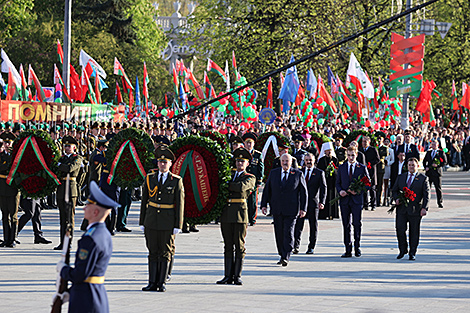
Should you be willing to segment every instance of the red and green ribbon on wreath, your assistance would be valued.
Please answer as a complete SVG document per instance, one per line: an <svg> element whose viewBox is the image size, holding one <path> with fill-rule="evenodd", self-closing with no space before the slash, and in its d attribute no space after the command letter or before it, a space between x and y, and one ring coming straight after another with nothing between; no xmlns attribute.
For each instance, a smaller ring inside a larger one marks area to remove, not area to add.
<svg viewBox="0 0 470 313"><path fill-rule="evenodd" d="M38 145L35 137L29 136L23 141L16 155L6 181L10 186L17 171L27 147L28 143L30 143L37 158L42 166L46 172L53 180L57 185L60 185L60 182L56 175L50 170L46 163Z"/></svg>
<svg viewBox="0 0 470 313"><path fill-rule="evenodd" d="M115 176L116 170L119 162L124 152L126 147L128 146L131 154L139 172L142 177L145 178L146 174L144 167L141 162L136 149L133 143L130 139L128 139L121 145L113 161L109 175L107 181L108 184L111 184Z"/></svg>

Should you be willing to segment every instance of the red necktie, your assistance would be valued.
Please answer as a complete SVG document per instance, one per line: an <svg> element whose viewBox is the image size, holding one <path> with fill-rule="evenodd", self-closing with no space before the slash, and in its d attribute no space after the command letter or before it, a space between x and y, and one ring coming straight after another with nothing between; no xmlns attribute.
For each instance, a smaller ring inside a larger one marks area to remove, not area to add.
<svg viewBox="0 0 470 313"><path fill-rule="evenodd" d="M413 174L410 174L407 182L407 187L410 188L412 181Z"/></svg>

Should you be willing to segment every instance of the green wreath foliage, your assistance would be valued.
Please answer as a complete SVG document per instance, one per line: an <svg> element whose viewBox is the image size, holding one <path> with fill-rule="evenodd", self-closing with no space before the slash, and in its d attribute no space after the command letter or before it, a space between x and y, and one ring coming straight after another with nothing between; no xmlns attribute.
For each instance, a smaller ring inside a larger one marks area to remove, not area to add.
<svg viewBox="0 0 470 313"><path fill-rule="evenodd" d="M199 131L199 135L203 137L207 137L217 142L226 152L226 153L230 153L230 146L228 142L227 137L223 135L217 131L211 130L204 130L200 132Z"/></svg>
<svg viewBox="0 0 470 313"><path fill-rule="evenodd" d="M231 180L231 172L229 162L229 156L223 148L215 141L207 137L203 137L198 135L188 135L190 136L181 137L177 139L171 144L170 149L175 153L175 160L186 151L191 150L195 150L203 156L208 172L211 190L218 190L217 195L211 195L209 202L203 210L208 212L201 216L194 216L200 214L194 211L195 207L194 200L187 195L192 195L192 188L189 192L189 187L185 186L186 197L185 200L185 221L193 225L206 224L219 218L223 209L227 203L227 199L229 194L227 182ZM215 161L215 164L206 163L210 160ZM185 181L185 176L182 180Z"/></svg>
<svg viewBox="0 0 470 313"><path fill-rule="evenodd" d="M312 136L311 139L311 143L312 145L314 140L317 144L319 148L318 154L319 153L320 153L323 143L332 141L330 138L323 134L316 132L311 132L310 135Z"/></svg>
<svg viewBox="0 0 470 313"><path fill-rule="evenodd" d="M146 173L148 173L154 166L152 162L154 158L154 146L151 137L143 130L132 127L120 131L110 140L108 148L105 154L107 162L110 168L122 144L129 140L134 144L138 155ZM141 176L128 147L126 147L117 166L113 182L118 186L122 188L136 188L142 185L145 177Z"/></svg>
<svg viewBox="0 0 470 313"><path fill-rule="evenodd" d="M12 181L12 186L20 190L21 194L26 197L37 199L43 198L55 192L58 186L51 176L49 176L40 163L30 144L28 144ZM57 175L58 169L57 165L61 155L61 152L48 133L42 130L36 130L30 129L20 133L13 143L11 156L12 156L9 166L11 168L23 140L30 136L35 137L42 155L47 166L53 173Z"/></svg>
<svg viewBox="0 0 470 313"><path fill-rule="evenodd" d="M371 142L370 146L377 147L377 139L375 135L375 134L365 130L354 130L347 135L343 142L343 147L348 147L351 142L355 140L359 136L368 136L371 138ZM358 147L362 147L362 141L361 139L358 143Z"/></svg>
<svg viewBox="0 0 470 313"><path fill-rule="evenodd" d="M255 144L255 149L262 152L263 148L267 141L270 136L273 135L276 137L278 146L281 142L282 143L289 147L291 147L290 141L287 137L282 134L278 132L265 132L259 136ZM264 160L264 175L263 180L265 183L271 170L275 159L276 158L274 150L271 145L271 147L269 147ZM290 154L292 152L290 148Z"/></svg>

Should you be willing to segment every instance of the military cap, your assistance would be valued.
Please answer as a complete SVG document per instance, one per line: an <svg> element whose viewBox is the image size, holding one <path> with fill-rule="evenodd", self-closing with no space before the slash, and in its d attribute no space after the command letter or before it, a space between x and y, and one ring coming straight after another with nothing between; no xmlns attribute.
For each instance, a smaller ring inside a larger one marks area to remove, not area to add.
<svg viewBox="0 0 470 313"><path fill-rule="evenodd" d="M345 139L347 135L348 136L350 131L348 130L350 129L344 129L339 132L342 133L345 137Z"/></svg>
<svg viewBox="0 0 470 313"><path fill-rule="evenodd" d="M411 135L411 131L409 130L405 130L404 133L404 135Z"/></svg>
<svg viewBox="0 0 470 313"><path fill-rule="evenodd" d="M5 129L5 123L1 122L0 122L0 130L1 130Z"/></svg>
<svg viewBox="0 0 470 313"><path fill-rule="evenodd" d="M90 192L89 197L87 201L87 203L91 204L95 204L105 209L110 210L120 206L120 204L114 201L109 197L102 191L100 189L95 181L91 181L90 186Z"/></svg>
<svg viewBox="0 0 470 313"><path fill-rule="evenodd" d="M127 129L128 128L128 124L125 122L123 122L122 125L121 129Z"/></svg>
<svg viewBox="0 0 470 313"><path fill-rule="evenodd" d="M116 122L114 126L115 129L117 130L121 128L121 124L118 122Z"/></svg>
<svg viewBox="0 0 470 313"><path fill-rule="evenodd" d="M106 122L102 122L100 126L101 129L107 129L107 125Z"/></svg>
<svg viewBox="0 0 470 313"><path fill-rule="evenodd" d="M112 129L113 128L113 124L111 121L107 123L107 127L108 129Z"/></svg>
<svg viewBox="0 0 470 313"><path fill-rule="evenodd" d="M15 140L16 139L16 135L13 133L9 131L7 131L3 132L0 136L0 140L1 139L6 142L10 142Z"/></svg>
<svg viewBox="0 0 470 313"><path fill-rule="evenodd" d="M62 139L62 144L65 145L76 145L74 146L78 145L78 143L76 139L74 137L70 136L64 136Z"/></svg>
<svg viewBox="0 0 470 313"><path fill-rule="evenodd" d="M174 161L175 157L172 151L166 146L162 145L157 148L155 152L157 161L158 160L165 160Z"/></svg>
<svg viewBox="0 0 470 313"><path fill-rule="evenodd" d="M340 139L344 140L345 138L345 136L340 132L338 132L334 134L333 137L335 139Z"/></svg>
<svg viewBox="0 0 470 313"><path fill-rule="evenodd" d="M10 130L11 132L12 127L12 123L9 121L5 123L5 130Z"/></svg>
<svg viewBox="0 0 470 313"><path fill-rule="evenodd" d="M241 137L237 136L232 136L231 140L230 138L230 143L239 143L243 144L244 142L244 141Z"/></svg>
<svg viewBox="0 0 470 313"><path fill-rule="evenodd" d="M97 146L97 147L106 146L108 145L108 141L105 139L100 139L99 141L98 139Z"/></svg>
<svg viewBox="0 0 470 313"><path fill-rule="evenodd" d="M152 128L154 129L158 129L159 128L159 124L158 123L154 123Z"/></svg>
<svg viewBox="0 0 470 313"><path fill-rule="evenodd" d="M167 137L163 136L158 135L160 136L155 136L154 138L154 142L158 144L159 144L168 145L166 146L170 145L170 141Z"/></svg>
<svg viewBox="0 0 470 313"><path fill-rule="evenodd" d="M78 125L78 131L85 131L85 127L82 125Z"/></svg>
<svg viewBox="0 0 470 313"><path fill-rule="evenodd" d="M91 127L91 129L98 129L100 126L98 122L94 122Z"/></svg>
<svg viewBox="0 0 470 313"><path fill-rule="evenodd" d="M301 142L305 141L305 139L301 134L297 133L292 137L294 138L292 138L294 142Z"/></svg>
<svg viewBox="0 0 470 313"><path fill-rule="evenodd" d="M70 125L67 123L63 123L63 129L70 129Z"/></svg>
<svg viewBox="0 0 470 313"><path fill-rule="evenodd" d="M256 142L257 138L257 135L255 133L249 132L247 133L245 133L242 137L243 140L246 141L252 141Z"/></svg>
<svg viewBox="0 0 470 313"><path fill-rule="evenodd" d="M281 142L282 143L278 144L278 148L281 149L287 149L290 147L288 145Z"/></svg>
<svg viewBox="0 0 470 313"><path fill-rule="evenodd" d="M241 147L242 148L239 148L234 151L233 152L233 157L234 155L235 160L245 160L250 161L252 160L252 156L250 152L245 148Z"/></svg>
<svg viewBox="0 0 470 313"><path fill-rule="evenodd" d="M377 131L375 134L376 137L380 137L385 138L386 136L386 134L385 133L381 131Z"/></svg>
<svg viewBox="0 0 470 313"><path fill-rule="evenodd" d="M16 132L21 130L21 126L19 126L23 124L19 123L15 123L14 127L13 128L13 132Z"/></svg>

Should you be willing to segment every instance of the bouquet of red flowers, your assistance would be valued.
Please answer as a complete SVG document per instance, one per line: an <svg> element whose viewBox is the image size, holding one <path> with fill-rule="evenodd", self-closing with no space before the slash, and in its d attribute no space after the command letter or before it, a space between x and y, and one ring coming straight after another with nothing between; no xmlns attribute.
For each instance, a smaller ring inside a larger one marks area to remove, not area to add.
<svg viewBox="0 0 470 313"><path fill-rule="evenodd" d="M327 167L325 171L326 172L326 176L331 177L337 169L337 167L333 161L331 161Z"/></svg>
<svg viewBox="0 0 470 313"><path fill-rule="evenodd" d="M396 200L399 200L399 204L394 204L387 212L391 214L399 205L405 204L403 205L408 206L409 202L415 200L416 196L415 192L414 192L407 187L405 186L402 191L401 189L399 192L398 199Z"/></svg>
<svg viewBox="0 0 470 313"><path fill-rule="evenodd" d="M437 168L441 165L444 160L441 158L436 158L433 160L433 164L437 165L435 166L437 167L431 167L435 170L437 170Z"/></svg>
<svg viewBox="0 0 470 313"><path fill-rule="evenodd" d="M355 194L360 194L368 189L366 188L372 186L368 177L364 176L365 177L359 178L359 177L352 181L347 192L348 194L352 194L348 190L355 192ZM334 204L335 203L341 198L343 197L339 196L330 201L330 205Z"/></svg>

